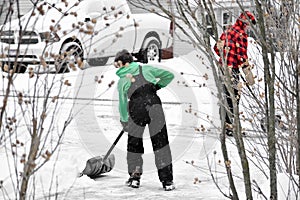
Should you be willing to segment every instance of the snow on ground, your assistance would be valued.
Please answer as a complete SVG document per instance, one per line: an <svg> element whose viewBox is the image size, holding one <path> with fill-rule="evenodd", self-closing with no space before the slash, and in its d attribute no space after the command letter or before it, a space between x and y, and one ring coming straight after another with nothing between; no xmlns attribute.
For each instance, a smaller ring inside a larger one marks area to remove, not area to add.
<svg viewBox="0 0 300 200"><path fill-rule="evenodd" d="M215 185L218 184L219 188L228 195L229 191L228 183L219 142L217 129L219 125L217 99L211 94L216 92L213 82L212 75L205 65L203 60L199 61L194 52L185 56L168 60L155 64L155 66L166 68L175 74L175 80L166 88L159 91L165 112L171 149L174 161L174 180L176 187L175 191L167 192L163 191L156 172L149 134L145 130L144 139L145 148L144 163L144 172L139 189L128 188L124 182L129 178L126 169L126 133L120 140L113 152L116 158L116 163L114 169L96 180L92 180L85 176L77 178L77 173L84 169L86 160L92 157L105 154L108 149L121 130L119 119L116 83L108 89L108 85L113 81L117 82L118 79L115 74L116 69L112 66L98 67L92 67L82 71L73 72L63 75L72 85L63 93L65 97L73 97L65 100L57 117L58 129L64 121L72 107L75 118L68 128L65 137L59 150L57 159L52 159L36 174L36 198L41 199L50 193L55 199L55 191L59 195L58 199L141 199L219 199L226 199ZM241 200L245 199L241 168L239 158L232 138L228 138L228 152L232 160L232 169ZM0 180L5 180L3 185L7 192L12 198L13 194L13 188L10 183L8 163L4 149L0 149L0 157L1 163ZM263 187L266 196L268 196L268 183L262 172L253 166L259 162L253 158L253 163L249 163L253 180ZM29 91L28 74L19 74L15 82L15 89ZM245 142L248 149L254 148L250 144L256 139L246 137ZM202 131L194 131L202 126L206 129ZM254 193L255 199L262 199L258 194ZM97 75L97 80L101 79L101 84L94 82ZM286 188L286 182L279 187ZM206 73L209 79L203 78ZM56 170L51 172L54 165ZM214 122L214 126L211 125L210 121ZM48 192L51 185L52 190Z"/></svg>

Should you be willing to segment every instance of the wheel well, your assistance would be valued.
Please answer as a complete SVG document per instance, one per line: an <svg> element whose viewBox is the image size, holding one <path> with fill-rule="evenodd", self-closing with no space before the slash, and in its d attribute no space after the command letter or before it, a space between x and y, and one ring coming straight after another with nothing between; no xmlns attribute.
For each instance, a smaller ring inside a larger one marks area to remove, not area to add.
<svg viewBox="0 0 300 200"><path fill-rule="evenodd" d="M76 38L68 38L62 43L61 48L62 48L64 44L71 42L75 42L80 46L82 50L82 54L81 54L83 59L84 59L84 55L83 48L80 41Z"/></svg>
<svg viewBox="0 0 300 200"><path fill-rule="evenodd" d="M148 38L152 37L156 37L154 38L158 39L160 45L161 45L161 41L158 33L154 31L150 31L152 32L148 32L145 37L143 41L141 50L143 50L147 47L145 47L145 42L146 42Z"/></svg>
<svg viewBox="0 0 300 200"><path fill-rule="evenodd" d="M138 53L134 53L133 55L137 58L137 60L143 63L148 63L147 52L147 50L146 45L151 41L150 38L155 38L159 44L159 60L160 62L161 57L161 41L158 33L154 31L150 31L152 32L148 32L144 38L142 45Z"/></svg>

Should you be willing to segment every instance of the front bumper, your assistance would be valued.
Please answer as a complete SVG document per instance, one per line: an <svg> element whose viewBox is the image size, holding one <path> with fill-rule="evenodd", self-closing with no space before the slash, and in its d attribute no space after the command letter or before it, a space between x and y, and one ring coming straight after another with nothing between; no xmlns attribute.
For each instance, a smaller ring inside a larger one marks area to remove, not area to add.
<svg viewBox="0 0 300 200"><path fill-rule="evenodd" d="M10 70L16 67L16 72L25 72L31 70L38 72L46 72L55 71L55 56L52 55L57 55L57 53L52 51L49 54L46 50L42 50L46 46L43 44L36 44L30 46L34 46L29 49L29 45L20 45L19 47L16 45L3 45L2 43L0 50L0 64L1 68L5 71Z"/></svg>

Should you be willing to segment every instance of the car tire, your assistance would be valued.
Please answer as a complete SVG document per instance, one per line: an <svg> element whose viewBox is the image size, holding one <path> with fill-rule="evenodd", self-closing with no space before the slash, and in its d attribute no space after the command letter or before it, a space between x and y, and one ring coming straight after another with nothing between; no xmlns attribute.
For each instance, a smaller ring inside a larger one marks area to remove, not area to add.
<svg viewBox="0 0 300 200"><path fill-rule="evenodd" d="M17 64L16 68L15 73L25 73L27 69L27 66L24 64ZM7 68L9 68L8 71L4 69L4 64L6 63L3 63L1 67L1 69L2 71L7 73L9 71L13 69L14 64L12 63L8 64L9 67Z"/></svg>
<svg viewBox="0 0 300 200"><path fill-rule="evenodd" d="M82 48L78 43L74 42L69 42L64 44L63 44L61 49L60 52L60 56L61 54L62 58L60 58L58 63L56 65L56 69L57 73L62 73L69 72L72 67L69 65L73 65L77 67L76 65L78 64L77 62L78 58L82 58L80 59L83 60L83 52Z"/></svg>
<svg viewBox="0 0 300 200"><path fill-rule="evenodd" d="M142 51L143 55L142 57L148 62L146 63L156 62L160 62L161 60L161 56L160 43L158 39L154 37L151 37L146 44L146 47L144 51Z"/></svg>
<svg viewBox="0 0 300 200"><path fill-rule="evenodd" d="M27 69L27 66L23 64L21 64L17 66L17 73L25 73Z"/></svg>

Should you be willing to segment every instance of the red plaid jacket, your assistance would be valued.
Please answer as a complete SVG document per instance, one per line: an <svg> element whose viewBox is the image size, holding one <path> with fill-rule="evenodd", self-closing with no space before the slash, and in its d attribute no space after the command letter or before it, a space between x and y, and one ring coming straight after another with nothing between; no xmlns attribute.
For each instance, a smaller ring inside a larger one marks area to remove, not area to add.
<svg viewBox="0 0 300 200"><path fill-rule="evenodd" d="M230 27L221 35L219 40L218 42L224 41L224 45L221 45L222 49L220 47L220 45L215 44L214 49L216 53L220 58L219 62L222 63L222 58L220 52L220 50L223 50L223 54L224 58L227 62L227 66L231 66L233 68L237 68L241 67L242 64L248 60L247 50L248 42L247 40L248 36L245 31L246 25L244 22L239 19L237 19L236 23Z"/></svg>

